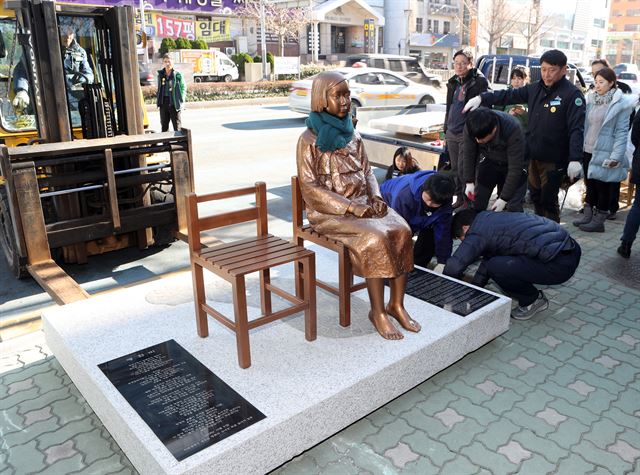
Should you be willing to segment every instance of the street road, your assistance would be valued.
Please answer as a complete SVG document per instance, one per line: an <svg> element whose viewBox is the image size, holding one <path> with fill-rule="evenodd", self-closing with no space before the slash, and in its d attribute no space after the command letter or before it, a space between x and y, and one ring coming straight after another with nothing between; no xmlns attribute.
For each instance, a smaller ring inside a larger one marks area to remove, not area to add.
<svg viewBox="0 0 640 475"><path fill-rule="evenodd" d="M266 181L269 192L270 232L286 237L291 235L289 178L296 173L295 152L297 140L304 127L304 117L288 110L285 103L281 105L249 106L186 110L183 114L183 126L191 129L194 153L195 192L202 193L251 185L257 181ZM65 270L91 294L134 283L186 268L189 262L185 243L177 242L165 248L153 248L142 252L132 249L90 257L88 265L65 265ZM0 259L0 327L11 318L27 314L37 316L42 308L53 304L51 300L32 279L17 280L10 274L3 255ZM159 117L157 113L149 113L151 129L159 130Z"/></svg>

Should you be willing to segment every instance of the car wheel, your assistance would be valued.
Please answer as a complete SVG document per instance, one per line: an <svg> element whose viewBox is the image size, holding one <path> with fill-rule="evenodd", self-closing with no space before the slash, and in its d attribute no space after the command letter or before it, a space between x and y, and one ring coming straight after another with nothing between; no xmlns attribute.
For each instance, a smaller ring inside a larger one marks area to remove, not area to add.
<svg viewBox="0 0 640 475"><path fill-rule="evenodd" d="M431 104L435 104L435 99L430 96L425 96L420 100L419 104L422 105Z"/></svg>
<svg viewBox="0 0 640 475"><path fill-rule="evenodd" d="M358 107L361 107L361 104L356 100L352 100L351 103L351 107L350 112L351 116L356 116L356 111Z"/></svg>
<svg viewBox="0 0 640 475"><path fill-rule="evenodd" d="M224 76L224 82L228 82L227 83L232 81L232 76L227 74L227 75Z"/></svg>
<svg viewBox="0 0 640 475"><path fill-rule="evenodd" d="M202 78L198 76L199 77L195 77L194 80L194 82L198 83L202 82Z"/></svg>

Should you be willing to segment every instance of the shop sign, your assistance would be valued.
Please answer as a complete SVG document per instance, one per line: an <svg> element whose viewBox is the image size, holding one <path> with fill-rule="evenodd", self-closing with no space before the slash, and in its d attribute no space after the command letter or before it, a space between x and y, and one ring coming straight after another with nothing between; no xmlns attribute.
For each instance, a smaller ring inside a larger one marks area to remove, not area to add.
<svg viewBox="0 0 640 475"><path fill-rule="evenodd" d="M234 14L235 10L245 5L246 0L144 0L144 9L167 11L179 11L193 13L213 13L219 15L229 15ZM130 5L136 8L140 6L140 0L65 0L61 3L109 6Z"/></svg>
<svg viewBox="0 0 640 475"><path fill-rule="evenodd" d="M196 39L208 42L213 42L230 41L231 39L230 19L219 19L207 17L196 16L195 25L195 29Z"/></svg>
<svg viewBox="0 0 640 475"><path fill-rule="evenodd" d="M156 35L160 37L175 38L181 37L193 40L195 39L195 23L193 17L184 17L170 16L158 14L154 14L154 23L156 30Z"/></svg>

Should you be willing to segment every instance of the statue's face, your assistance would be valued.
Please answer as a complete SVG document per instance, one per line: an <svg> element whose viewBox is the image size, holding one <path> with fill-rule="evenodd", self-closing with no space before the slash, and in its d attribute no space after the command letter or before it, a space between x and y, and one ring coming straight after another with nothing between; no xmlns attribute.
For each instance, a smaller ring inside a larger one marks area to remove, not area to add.
<svg viewBox="0 0 640 475"><path fill-rule="evenodd" d="M350 110L351 104L349 87L347 81L342 81L329 89L327 95L327 104L326 111L330 114L340 118L346 117Z"/></svg>

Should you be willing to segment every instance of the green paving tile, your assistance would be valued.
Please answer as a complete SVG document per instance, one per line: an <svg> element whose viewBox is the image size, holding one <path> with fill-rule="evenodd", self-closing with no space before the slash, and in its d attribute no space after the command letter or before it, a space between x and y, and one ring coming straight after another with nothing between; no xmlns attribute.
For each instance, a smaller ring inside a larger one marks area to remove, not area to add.
<svg viewBox="0 0 640 475"><path fill-rule="evenodd" d="M443 387L447 387L460 377L464 377L468 373L468 369L454 364L430 378L434 384Z"/></svg>
<svg viewBox="0 0 640 475"><path fill-rule="evenodd" d="M478 422L481 426L485 427L493 422L499 421L500 417L480 405L474 403L468 399L459 399L458 401L454 401L451 406L455 411L464 416L473 419Z"/></svg>
<svg viewBox="0 0 640 475"><path fill-rule="evenodd" d="M618 396L610 393L601 389L596 389L595 391L591 392L585 400L580 403L580 406L585 408L592 412L597 414L601 414L606 411L610 408L612 402L616 400Z"/></svg>
<svg viewBox="0 0 640 475"><path fill-rule="evenodd" d="M431 392L425 395L428 397L420 404L420 409L427 415L433 416L435 414L441 412L447 408L451 403L460 397L445 388L438 388L437 392Z"/></svg>
<svg viewBox="0 0 640 475"><path fill-rule="evenodd" d="M581 370L589 372L594 374L600 377L606 377L612 370L594 362L593 360L586 360L580 356L574 355L567 363L568 366L572 366L576 368L574 371L577 373ZM599 358L597 356L594 360Z"/></svg>
<svg viewBox="0 0 640 475"><path fill-rule="evenodd" d="M94 427L92 423L92 419L86 416L84 419L73 421L63 426L56 429L55 431L42 434L38 438L38 446L40 450L45 450L53 445L58 445L78 435L90 432Z"/></svg>
<svg viewBox="0 0 640 475"><path fill-rule="evenodd" d="M448 432L450 428L446 426L438 419L434 417L426 415L420 408L420 406L416 406L409 411L404 413L401 417L406 420L409 425L417 429L427 432L435 438L437 438L441 435Z"/></svg>
<svg viewBox="0 0 640 475"><path fill-rule="evenodd" d="M508 418L513 424L523 428L527 428L539 436L545 437L556 429L542 419L537 417L528 415L519 408L516 408L504 414L504 417Z"/></svg>
<svg viewBox="0 0 640 475"><path fill-rule="evenodd" d="M388 411L392 414L397 416L409 409L413 407L417 404L422 402L427 398L424 394L419 391L414 389L407 392L392 401L385 406Z"/></svg>
<svg viewBox="0 0 640 475"><path fill-rule="evenodd" d="M480 425L473 419L468 418L463 421L455 424L452 428L451 431L439 437L439 441L447 445L449 449L455 452L459 451L461 447L470 444L476 435L485 431L485 427Z"/></svg>
<svg viewBox="0 0 640 475"><path fill-rule="evenodd" d="M16 446L10 446L7 463L17 470L10 473L38 473L46 467L44 454L38 451L36 445L36 441L31 441L24 444Z"/></svg>
<svg viewBox="0 0 640 475"><path fill-rule="evenodd" d="M320 470L311 456L304 454L295 458L272 473L279 475L289 475L310 474L320 473Z"/></svg>
<svg viewBox="0 0 640 475"><path fill-rule="evenodd" d="M397 445L404 436L415 431L415 428L409 426L404 419L399 418L383 427L376 433L365 438L364 441L372 446L376 452L383 453L387 450Z"/></svg>
<svg viewBox="0 0 640 475"><path fill-rule="evenodd" d="M485 402L481 405L495 414L499 415L511 410L516 403L524 400L524 397L507 388L503 391L496 393L491 400Z"/></svg>
<svg viewBox="0 0 640 475"><path fill-rule="evenodd" d="M377 433L380 429L374 425L373 425L371 421L366 418L364 418L347 427L339 433L342 439L355 442L359 442L368 436Z"/></svg>
<svg viewBox="0 0 640 475"><path fill-rule="evenodd" d="M539 437L531 431L526 429L512 436L512 440L519 442L522 447L530 452L542 455L547 461L555 465L560 459L567 456L569 452L552 441L544 437Z"/></svg>
<svg viewBox="0 0 640 475"><path fill-rule="evenodd" d="M475 368L467 372L461 380L469 386L472 387L483 382L487 379L490 379L496 372L495 370L491 369L481 366L474 362Z"/></svg>
<svg viewBox="0 0 640 475"><path fill-rule="evenodd" d="M613 402L611 408L603 414L603 418L607 418L612 420L617 424L623 427L628 428L635 430L640 431L640 417L630 415L619 408L614 406L616 405Z"/></svg>
<svg viewBox="0 0 640 475"><path fill-rule="evenodd" d="M432 463L428 458L423 456L415 461L409 463L402 469L401 473L404 475L440 475L441 469Z"/></svg>
<svg viewBox="0 0 640 475"><path fill-rule="evenodd" d="M590 475L616 475L611 472L611 471L604 467L597 467L592 471L587 474Z"/></svg>
<svg viewBox="0 0 640 475"><path fill-rule="evenodd" d="M590 425L600 419L600 415L582 407L570 403L563 399L556 399L546 405L551 408L552 408L561 414L579 421L587 425Z"/></svg>
<svg viewBox="0 0 640 475"><path fill-rule="evenodd" d="M534 454L531 458L525 460L521 463L517 473L520 475L539 475L543 474L552 473L555 469L555 465L547 461L542 455Z"/></svg>
<svg viewBox="0 0 640 475"><path fill-rule="evenodd" d="M449 391L450 390L463 399L469 399L472 401L480 403L489 400L492 396L488 395L479 389L475 387L461 381L457 380L454 384L448 386Z"/></svg>
<svg viewBox="0 0 640 475"><path fill-rule="evenodd" d="M605 352L606 355L614 359L622 362L626 362L636 367L640 367L640 356L636 353L638 352L628 351L629 346L622 342L618 340L614 340L617 344L617 346L611 348Z"/></svg>
<svg viewBox="0 0 640 475"><path fill-rule="evenodd" d="M496 475L504 475L515 472L517 465L513 464L504 456L498 453L494 450L489 450L482 444L476 441L470 445L463 448L459 451L471 460L475 465L483 467L490 471L491 474ZM465 473L472 473L470 472L462 472Z"/></svg>
<svg viewBox="0 0 640 475"><path fill-rule="evenodd" d="M619 365L615 367L609 375L610 378L614 380L618 383L622 385L626 385L634 381L640 372L640 368L632 366L625 362L624 362Z"/></svg>
<svg viewBox="0 0 640 475"><path fill-rule="evenodd" d="M62 400L69 397L71 394L68 387L57 387L44 391L37 397L23 402L18 405L19 409L22 414L35 410L38 410L51 405L56 401Z"/></svg>
<svg viewBox="0 0 640 475"><path fill-rule="evenodd" d="M326 466L319 474L326 475L357 475L359 472L358 467L356 467L354 461L347 457L344 457L337 461L338 462L333 462Z"/></svg>
<svg viewBox="0 0 640 475"><path fill-rule="evenodd" d="M403 438L403 442L410 446L413 452L415 452L429 458L432 463L441 468L447 461L452 460L456 457L456 454L448 449L446 445L438 441L431 438L428 434L422 431L417 431Z"/></svg>
<svg viewBox="0 0 640 475"><path fill-rule="evenodd" d="M640 420L636 419L636 429L620 428L624 431L617 435L618 440L623 440L636 449L640 451ZM640 464L640 459L636 461Z"/></svg>
<svg viewBox="0 0 640 475"><path fill-rule="evenodd" d="M3 413L0 418L0 433L4 438L9 434L21 431L25 429L24 425L25 421L24 417L18 413L19 406L14 406L1 412Z"/></svg>
<svg viewBox="0 0 640 475"><path fill-rule="evenodd" d="M587 340L592 340L603 328L594 324L590 322L587 322L578 329L575 330L575 334L579 335L582 339Z"/></svg>
<svg viewBox="0 0 640 475"><path fill-rule="evenodd" d="M573 404L578 404L586 399L587 397L570 388L561 386L557 384L546 384L545 387L545 391L551 395L557 398L561 398Z"/></svg>
<svg viewBox="0 0 640 475"><path fill-rule="evenodd" d="M569 419L559 424L555 431L552 432L547 435L548 438L567 450L571 449L574 444L578 443L584 433L588 432L589 428L588 426L574 419Z"/></svg>
<svg viewBox="0 0 640 475"><path fill-rule="evenodd" d="M45 373L54 369L51 364L52 357L48 359L36 362L26 365L23 367L9 371L0 375L0 383L2 386L1 392L5 387L15 382L23 381L42 373ZM0 393L3 398L6 393Z"/></svg>
<svg viewBox="0 0 640 475"><path fill-rule="evenodd" d="M585 373L580 374L580 379L585 382L592 386L605 390L609 393L617 396L618 394L626 389L626 386L621 385L614 381L606 377L587 372L583 372Z"/></svg>
<svg viewBox="0 0 640 475"><path fill-rule="evenodd" d="M126 474L133 475L137 474L133 466L132 467L128 461L117 454L112 454L105 458L97 460L85 466L78 474L81 475L104 474ZM82 462L87 463L86 459Z"/></svg>
<svg viewBox="0 0 640 475"><path fill-rule="evenodd" d="M70 396L68 398L56 401L51 404L52 412L58 417L60 426L75 420L78 420L93 414L89 406L84 403L80 403L76 397Z"/></svg>
<svg viewBox="0 0 640 475"><path fill-rule="evenodd" d="M441 475L457 475L462 474L473 473L477 471L477 467L470 462L466 457L462 456L458 456L453 460L445 463L441 470Z"/></svg>
<svg viewBox="0 0 640 475"><path fill-rule="evenodd" d="M75 448L85 456L83 462L88 465L100 460L109 458L113 453L111 446L110 441L103 439L102 432L98 427L90 432L84 433L74 438Z"/></svg>
<svg viewBox="0 0 640 475"><path fill-rule="evenodd" d="M541 389L537 389L529 393L524 396L524 400L516 403L514 407L521 409L529 415L533 416L544 409L550 401L554 401L554 397L553 397Z"/></svg>
<svg viewBox="0 0 640 475"><path fill-rule="evenodd" d="M4 443L12 450L17 446L21 445L42 437L47 437L51 434L55 434L56 431L60 429L60 426L57 422L56 418L51 418L46 420L40 421L33 424L21 431L13 432L9 433L4 436Z"/></svg>
<svg viewBox="0 0 640 475"><path fill-rule="evenodd" d="M504 417L499 420L489 425L484 432L477 435L476 440L480 442L491 451L496 451L501 446L507 443L515 433L519 432L523 428L519 425L512 423L508 418Z"/></svg>
<svg viewBox="0 0 640 475"><path fill-rule="evenodd" d="M572 448L572 451L597 466L605 467L614 473L619 474L627 473L632 467L632 465L626 462L617 455L602 449L596 446L591 442L587 440L582 440L581 442Z"/></svg>
<svg viewBox="0 0 640 475"><path fill-rule="evenodd" d="M541 372L547 375L552 372L540 365L535 366L530 368L518 377L510 377L503 373L498 373L492 377L492 381L499 386L511 389L521 396L525 396L533 390L535 389L535 381Z"/></svg>
<svg viewBox="0 0 640 475"><path fill-rule="evenodd" d="M537 352L533 350L528 350L524 352L520 355L537 364L541 364L550 369L555 370L560 367L564 365L564 362L557 359L549 355L544 355Z"/></svg>
<svg viewBox="0 0 640 475"><path fill-rule="evenodd" d="M564 341L549 352L548 351L547 356L552 357L559 361L559 362L563 362L569 359L574 355L581 349L582 345L579 346L573 343L568 341Z"/></svg>
<svg viewBox="0 0 640 475"><path fill-rule="evenodd" d="M370 447L364 444L356 444L349 450L348 455L353 461L359 472L366 471L375 474L396 474L398 469L394 466L393 461L380 454L375 453Z"/></svg>
<svg viewBox="0 0 640 475"><path fill-rule="evenodd" d="M588 432L583 435L583 440L587 440L591 442L596 446L602 449L606 449L607 446L615 443L618 433L625 430L609 419L600 419L593 424Z"/></svg>
<svg viewBox="0 0 640 475"><path fill-rule="evenodd" d="M350 448L351 442L344 441L339 435L339 434L308 450L305 454L312 458L315 463L321 468L329 464L329 463L338 461L341 457L346 456Z"/></svg>
<svg viewBox="0 0 640 475"><path fill-rule="evenodd" d="M397 418L389 412L386 407L383 407L366 416L366 417L372 424L379 428L391 422Z"/></svg>
<svg viewBox="0 0 640 475"><path fill-rule="evenodd" d="M6 410L18 405L19 404L36 398L39 396L40 390L38 387L33 387L27 390L17 392L4 398L0 400L0 410Z"/></svg>

